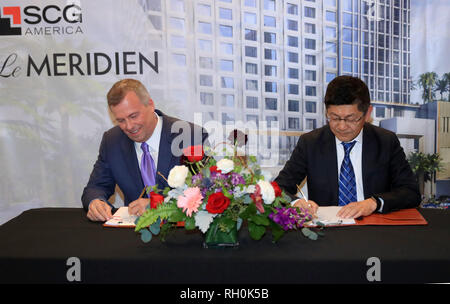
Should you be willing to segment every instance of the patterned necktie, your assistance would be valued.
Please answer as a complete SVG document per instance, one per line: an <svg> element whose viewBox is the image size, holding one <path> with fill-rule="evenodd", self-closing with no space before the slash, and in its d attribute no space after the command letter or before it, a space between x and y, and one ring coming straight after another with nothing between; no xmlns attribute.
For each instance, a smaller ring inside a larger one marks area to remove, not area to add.
<svg viewBox="0 0 450 304"><path fill-rule="evenodd" d="M144 141L141 145L141 149L143 150L143 153L141 161L141 175L145 186L151 186L155 185L156 168L155 167L154 161L149 151L149 146Z"/></svg>
<svg viewBox="0 0 450 304"><path fill-rule="evenodd" d="M350 158L350 150L355 146L356 141L351 142L347 143L342 142L344 149L345 153L344 158L342 162L341 167L339 179L339 206L344 206L351 202L357 202L356 185L355 176L352 164Z"/></svg>

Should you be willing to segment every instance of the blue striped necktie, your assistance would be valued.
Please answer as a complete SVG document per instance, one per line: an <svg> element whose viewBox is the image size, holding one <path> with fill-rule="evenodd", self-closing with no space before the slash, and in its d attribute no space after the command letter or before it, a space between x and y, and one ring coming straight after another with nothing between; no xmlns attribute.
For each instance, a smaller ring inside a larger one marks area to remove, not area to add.
<svg viewBox="0 0 450 304"><path fill-rule="evenodd" d="M357 202L356 183L355 176L352 164L350 158L350 152L357 141L353 141L348 143L342 142L344 149L345 154L341 166L340 174L339 179L339 206L344 206L351 202Z"/></svg>

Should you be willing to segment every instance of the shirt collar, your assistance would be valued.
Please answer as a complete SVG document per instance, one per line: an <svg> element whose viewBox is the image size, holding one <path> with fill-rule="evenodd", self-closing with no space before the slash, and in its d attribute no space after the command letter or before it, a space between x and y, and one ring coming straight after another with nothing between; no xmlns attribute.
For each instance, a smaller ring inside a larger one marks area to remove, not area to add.
<svg viewBox="0 0 450 304"><path fill-rule="evenodd" d="M363 129L365 128L362 128L358 135L352 140L349 142L356 141L357 144L362 144L363 133ZM337 145L341 145L342 141L340 140L335 136L336 143Z"/></svg>
<svg viewBox="0 0 450 304"><path fill-rule="evenodd" d="M159 116L155 111L154 113L157 118L157 123L153 132L149 139L146 142L149 147L150 152L158 152L159 150L159 145L161 136L162 126L162 120L163 118ZM135 142L135 146L136 144L140 149L140 143Z"/></svg>

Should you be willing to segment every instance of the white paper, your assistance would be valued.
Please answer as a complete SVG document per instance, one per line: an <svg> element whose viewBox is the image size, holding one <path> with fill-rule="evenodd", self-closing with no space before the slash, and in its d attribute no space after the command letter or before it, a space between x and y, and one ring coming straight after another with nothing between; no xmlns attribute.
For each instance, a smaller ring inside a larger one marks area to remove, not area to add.
<svg viewBox="0 0 450 304"><path fill-rule="evenodd" d="M105 225L110 226L135 226L135 222L138 217L139 216L133 215L129 215L128 212L128 207L121 207L114 213L113 218L106 222L105 221Z"/></svg>
<svg viewBox="0 0 450 304"><path fill-rule="evenodd" d="M338 217L337 214L342 207L343 206L327 206L323 207L319 207L316 214L317 218L316 218L312 221L311 225L317 225L317 222L320 222L326 225L343 225L354 224L356 223L354 219L346 219Z"/></svg>

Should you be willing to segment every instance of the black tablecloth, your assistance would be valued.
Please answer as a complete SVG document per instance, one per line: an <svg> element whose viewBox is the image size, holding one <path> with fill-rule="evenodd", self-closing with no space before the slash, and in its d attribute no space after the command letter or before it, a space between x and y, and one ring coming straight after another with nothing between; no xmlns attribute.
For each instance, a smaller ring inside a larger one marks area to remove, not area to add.
<svg viewBox="0 0 450 304"><path fill-rule="evenodd" d="M269 232L260 242L250 239L246 228L239 231L240 245L237 249L202 249L203 235L199 232L187 232L180 228L163 243L156 237L148 244L143 243L133 229L119 228L105 228L99 223L89 222L83 209L69 208L45 208L28 210L0 227L0 283L67 283L66 273L73 264L66 265L69 257L77 257L81 264L81 283L162 283L193 284L216 283L234 284L347 283L367 283L367 273L374 264L367 265L367 260L371 257L379 258L381 283L450 282L450 213L446 210L419 209L429 224L425 226L356 226L327 228L324 236L315 241L308 240L299 232L289 232L278 242L274 244Z"/></svg>

